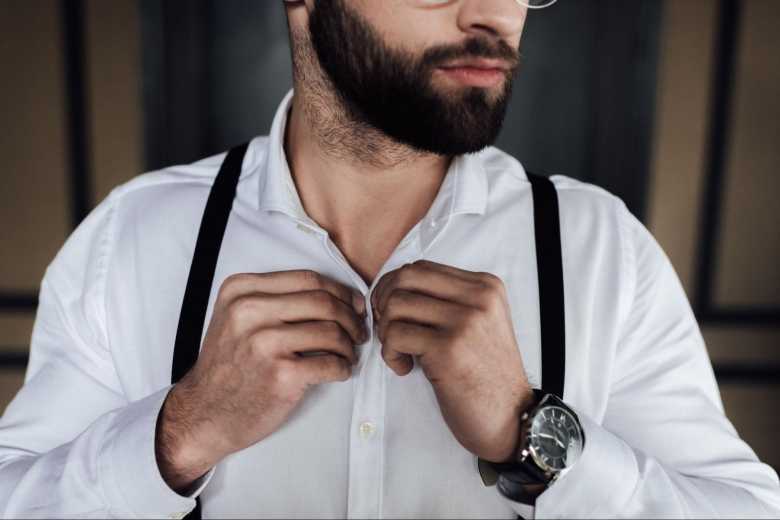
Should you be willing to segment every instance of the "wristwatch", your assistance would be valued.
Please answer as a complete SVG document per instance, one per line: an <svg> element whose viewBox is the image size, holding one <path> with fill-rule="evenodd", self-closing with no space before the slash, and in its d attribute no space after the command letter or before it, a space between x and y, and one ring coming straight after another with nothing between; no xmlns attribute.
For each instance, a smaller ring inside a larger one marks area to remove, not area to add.
<svg viewBox="0 0 780 520"><path fill-rule="evenodd" d="M538 493L530 490L549 487L566 470L574 465L580 457L585 445L585 435L576 413L554 394L533 388L535 403L520 417L520 438L516 453L508 462L494 463L478 459L478 465L483 482L487 487L496 484L501 494L512 500L527 504L533 504Z"/></svg>

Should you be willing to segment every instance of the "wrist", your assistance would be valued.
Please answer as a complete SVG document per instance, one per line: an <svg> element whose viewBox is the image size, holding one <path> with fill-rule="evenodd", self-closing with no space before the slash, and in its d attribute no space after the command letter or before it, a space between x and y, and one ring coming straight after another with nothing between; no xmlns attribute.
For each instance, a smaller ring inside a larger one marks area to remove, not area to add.
<svg viewBox="0 0 780 520"><path fill-rule="evenodd" d="M522 427L524 423L522 419L525 413L533 408L537 404L539 399L536 393L530 387L519 392L520 396L513 399L516 404L513 408L512 416L507 423L510 426L501 434L502 444L503 448L500 451L494 450L493 456L485 454L477 456L482 459L493 464L501 465L514 463L523 440L522 435L523 428Z"/></svg>
<svg viewBox="0 0 780 520"><path fill-rule="evenodd" d="M211 469L221 458L209 443L200 441L192 422L192 417L188 415L182 399L177 391L177 384L172 389L166 397L158 415L155 432L155 452L157 464L161 475L170 488L182 495L186 496L194 483Z"/></svg>
<svg viewBox="0 0 780 520"><path fill-rule="evenodd" d="M584 433L574 412L559 398L553 394L547 394L540 390L533 390L537 401L523 413L520 419L519 443L514 458L499 464L480 464L479 468L483 481L487 487L496 483L502 494L510 499L529 504L570 467L576 463L584 446Z"/></svg>
<svg viewBox="0 0 780 520"><path fill-rule="evenodd" d="M539 403L544 394L541 391L528 387L519 402L518 412L515 422L518 426L513 438L514 442L513 450L504 458L498 463L503 464L511 464L516 463L518 455L524 444L524 434L529 417L528 413L532 411Z"/></svg>

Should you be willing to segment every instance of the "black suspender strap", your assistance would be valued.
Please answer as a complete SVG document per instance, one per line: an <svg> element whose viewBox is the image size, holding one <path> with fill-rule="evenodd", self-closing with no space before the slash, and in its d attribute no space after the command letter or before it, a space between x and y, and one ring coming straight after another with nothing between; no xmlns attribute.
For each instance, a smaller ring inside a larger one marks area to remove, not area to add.
<svg viewBox="0 0 780 520"><path fill-rule="evenodd" d="M243 144L229 151L212 186L202 218L184 295L175 342L172 370L172 383L178 382L194 364L198 356L207 308L218 258L228 219L231 212L247 144Z"/></svg>
<svg viewBox="0 0 780 520"><path fill-rule="evenodd" d="M221 166L210 191L201 222L181 308L174 348L172 367L172 383L178 382L196 362L199 352L208 303L220 250L229 216L231 212L248 143L245 143L230 150ZM185 518L192 520L201 520L201 505L199 496L196 500L196 506Z"/></svg>
<svg viewBox="0 0 780 520"><path fill-rule="evenodd" d="M559 209L557 193L552 181L546 177L527 172L528 177L531 182L533 195L536 251L540 315L541 339L542 391L552 393L563 400L565 368L565 323L563 274Z"/></svg>

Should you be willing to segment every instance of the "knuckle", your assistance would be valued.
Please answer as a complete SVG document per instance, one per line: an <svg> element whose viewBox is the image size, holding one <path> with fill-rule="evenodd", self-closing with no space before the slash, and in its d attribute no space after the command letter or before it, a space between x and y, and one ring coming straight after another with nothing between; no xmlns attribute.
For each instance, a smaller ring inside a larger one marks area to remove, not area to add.
<svg viewBox="0 0 780 520"><path fill-rule="evenodd" d="M324 285L322 277L319 272L309 269L306 269L299 271L300 282L302 286L311 289L321 289Z"/></svg>
<svg viewBox="0 0 780 520"><path fill-rule="evenodd" d="M385 313L389 313L394 307L401 305L409 301L410 297L410 292L401 289L395 288L389 293L385 306Z"/></svg>
<svg viewBox="0 0 780 520"><path fill-rule="evenodd" d="M502 298L498 296L493 296L486 301L484 307L488 314L493 315L498 312L502 308L503 304L502 302Z"/></svg>
<svg viewBox="0 0 780 520"><path fill-rule="evenodd" d="M235 299L229 306L230 319L238 324L244 323L250 319L254 311L255 303L251 297L247 296L242 296Z"/></svg>
<svg viewBox="0 0 780 520"><path fill-rule="evenodd" d="M300 376L294 364L280 361L275 366L273 373L273 380L277 388L285 389L289 391L294 389L300 385Z"/></svg>
<svg viewBox="0 0 780 520"><path fill-rule="evenodd" d="M384 332L384 344L391 344L395 342L397 338L401 334L402 330L401 329L404 325L403 323L396 321L390 321L386 326Z"/></svg>
<svg viewBox="0 0 780 520"><path fill-rule="evenodd" d="M484 273L482 290L478 291L477 296L477 300L482 307L489 310L493 310L498 305L505 294L505 287L501 279L490 273Z"/></svg>
<svg viewBox="0 0 780 520"><path fill-rule="evenodd" d="M336 314L339 308L335 298L326 290L318 289L316 293L316 296L318 304L328 315L332 316Z"/></svg>
<svg viewBox="0 0 780 520"><path fill-rule="evenodd" d="M486 287L489 291L500 292L504 291L504 284L502 279L498 276L492 273L488 272L480 272L482 282Z"/></svg>
<svg viewBox="0 0 780 520"><path fill-rule="evenodd" d="M269 328L264 328L252 334L251 344L252 348L256 350L259 355L265 355L268 351L281 345L283 338L282 332L277 327L271 327Z"/></svg>
<svg viewBox="0 0 780 520"><path fill-rule="evenodd" d="M246 346L249 352L248 356L251 363L258 364L264 363L268 355L269 349L268 335L266 330L262 332L254 333L248 338Z"/></svg>
<svg viewBox="0 0 780 520"><path fill-rule="evenodd" d="M401 271L402 272L406 272L406 273L414 271L420 269L420 265L414 262L410 263L408 263L402 266Z"/></svg>
<svg viewBox="0 0 780 520"><path fill-rule="evenodd" d="M474 328L481 319L481 313L479 309L473 308L469 308L463 312L460 322L461 326L464 330L468 330Z"/></svg>
<svg viewBox="0 0 780 520"><path fill-rule="evenodd" d="M419 268L413 264L408 264L399 269L397 277L397 285L403 285L409 282Z"/></svg>
<svg viewBox="0 0 780 520"><path fill-rule="evenodd" d="M246 273L233 273L226 277L221 286L221 290L228 294L232 293L246 283L249 277Z"/></svg>
<svg viewBox="0 0 780 520"><path fill-rule="evenodd" d="M327 324L327 333L328 337L332 339L336 344L345 344L350 341L350 338L346 331L337 323L330 320Z"/></svg>

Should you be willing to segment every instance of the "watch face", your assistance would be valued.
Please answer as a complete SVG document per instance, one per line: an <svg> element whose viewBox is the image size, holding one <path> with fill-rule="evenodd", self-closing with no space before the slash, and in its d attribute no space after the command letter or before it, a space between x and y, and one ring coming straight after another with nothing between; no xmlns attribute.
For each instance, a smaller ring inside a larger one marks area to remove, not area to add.
<svg viewBox="0 0 780 520"><path fill-rule="evenodd" d="M530 436L530 450L535 461L539 467L546 471L558 472L573 464L579 457L582 451L582 438L575 417L567 410L558 406L543 406L535 416L531 425Z"/></svg>

